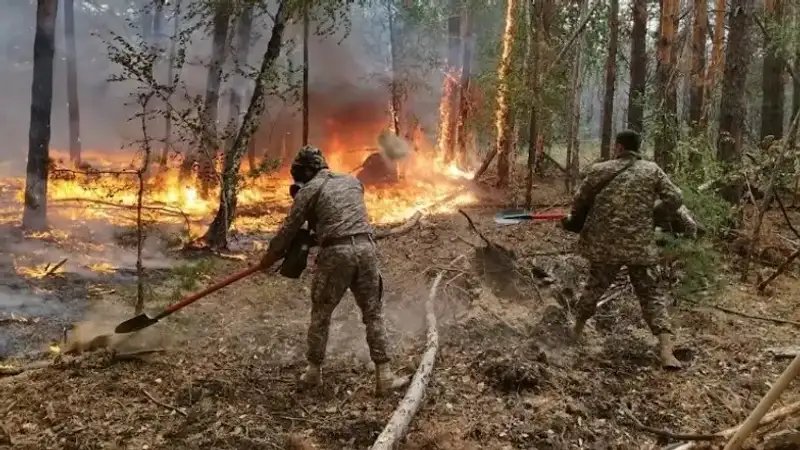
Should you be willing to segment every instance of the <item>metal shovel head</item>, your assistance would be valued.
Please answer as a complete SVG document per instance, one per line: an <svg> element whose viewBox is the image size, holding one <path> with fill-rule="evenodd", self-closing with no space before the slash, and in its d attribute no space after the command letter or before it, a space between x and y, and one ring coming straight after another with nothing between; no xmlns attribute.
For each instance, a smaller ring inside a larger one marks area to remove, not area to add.
<svg viewBox="0 0 800 450"><path fill-rule="evenodd" d="M135 332L150 326L158 322L158 320L153 318L148 317L146 314L141 314L119 324L115 329L115 333L120 334L125 334Z"/></svg>
<svg viewBox="0 0 800 450"><path fill-rule="evenodd" d="M530 211L522 209L509 209L498 212L495 216L495 223L506 225L515 224L523 223L521 222L532 220L532 214Z"/></svg>

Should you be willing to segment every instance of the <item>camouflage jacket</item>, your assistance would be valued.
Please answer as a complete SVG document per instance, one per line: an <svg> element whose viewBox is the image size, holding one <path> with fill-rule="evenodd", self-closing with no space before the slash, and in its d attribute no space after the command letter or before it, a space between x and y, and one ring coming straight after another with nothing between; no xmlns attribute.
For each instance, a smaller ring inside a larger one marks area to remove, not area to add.
<svg viewBox="0 0 800 450"><path fill-rule="evenodd" d="M327 240L365 233L372 234L373 230L369 222L365 203L363 185L355 177L345 174L337 174L322 169L311 181L303 186L297 193L290 211L280 226L275 236L271 239L266 253L276 258L283 257L294 237L306 221L316 233L317 241L321 243Z"/></svg>
<svg viewBox="0 0 800 450"><path fill-rule="evenodd" d="M578 242L578 251L590 261L616 264L651 265L657 263L658 251L655 242L654 206L657 200L662 201L664 212L674 215L682 203L682 194L658 165L649 161L641 160L638 155L629 153L617 159L597 163L588 168L574 198L573 213L588 202L592 194L596 195ZM595 192L600 184L629 163L632 159L636 159L631 167L621 173L600 192Z"/></svg>

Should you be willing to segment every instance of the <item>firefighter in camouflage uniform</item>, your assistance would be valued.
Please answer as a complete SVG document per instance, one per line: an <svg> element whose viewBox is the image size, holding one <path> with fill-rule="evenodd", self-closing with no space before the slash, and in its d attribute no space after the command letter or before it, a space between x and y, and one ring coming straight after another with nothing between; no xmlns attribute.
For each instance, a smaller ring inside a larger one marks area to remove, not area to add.
<svg viewBox="0 0 800 450"><path fill-rule="evenodd" d="M669 217L681 217L682 193L657 164L642 159L639 152L640 136L632 131L623 131L616 136L615 159L594 164L586 170L584 179L575 195L571 214L564 219L565 228L571 229L570 221L593 200L579 237L578 250L590 263L590 277L576 308L576 323L573 331L575 340L580 342L586 321L595 314L597 302L612 283L623 266L627 267L630 279L640 303L646 323L659 340L661 363L664 368L678 369L682 366L673 353L673 334L667 312L668 301L658 284L653 270L658 261L658 252L655 241L654 205L659 201L659 211Z"/></svg>
<svg viewBox="0 0 800 450"><path fill-rule="evenodd" d="M305 145L293 160L291 171L294 180L302 186L296 193L292 207L275 236L270 242L262 263L265 268L283 256L295 235L308 220L310 229L315 231L317 240L321 248L316 260L316 269L312 283L312 309L308 334L307 367L300 381L307 387L321 384L321 366L324 359L332 314L349 287L361 312L371 357L376 369L376 393L380 395L408 384L409 379L396 377L390 368L389 361L387 335L384 323L382 296L382 279L378 266L378 259L364 199L364 187L354 176L330 172L321 150Z"/></svg>

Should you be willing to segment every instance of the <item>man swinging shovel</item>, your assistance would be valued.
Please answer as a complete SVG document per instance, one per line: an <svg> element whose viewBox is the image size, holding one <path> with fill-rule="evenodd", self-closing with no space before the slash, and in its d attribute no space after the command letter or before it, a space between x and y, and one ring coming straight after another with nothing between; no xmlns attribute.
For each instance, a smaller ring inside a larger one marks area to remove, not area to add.
<svg viewBox="0 0 800 450"><path fill-rule="evenodd" d="M304 386L315 386L321 384L321 366L325 355L331 316L347 289L351 290L361 311L371 358L376 368L375 388L378 396L407 385L408 377L396 377L390 369L388 351L388 341L383 317L382 282L372 230L367 215L362 184L354 176L330 173L322 152L317 148L306 146L299 151L292 164L291 173L297 185L292 208L277 231L260 263L174 305L152 318L143 314L119 325L115 331L119 333L127 333L144 328L206 295L260 270L266 271L276 262L284 257L306 221L316 234L321 249L316 261L317 266L312 285L312 302L311 321L308 332L308 365L300 380Z"/></svg>

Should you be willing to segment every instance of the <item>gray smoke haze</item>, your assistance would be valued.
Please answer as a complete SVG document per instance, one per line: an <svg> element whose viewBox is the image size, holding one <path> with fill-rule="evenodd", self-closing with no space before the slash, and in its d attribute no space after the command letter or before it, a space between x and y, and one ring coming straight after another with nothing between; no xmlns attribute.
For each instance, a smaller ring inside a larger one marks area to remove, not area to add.
<svg viewBox="0 0 800 450"><path fill-rule="evenodd" d="M314 36L310 42L310 77L312 135L324 140L325 122L331 116L344 115L355 108L369 109L371 115L385 114L389 104L390 50L386 8L352 8L349 13L351 28L347 38L342 26L333 36ZM138 26L136 4L147 1L101 0L77 1L75 14L82 143L85 152L95 150L114 152L140 136L138 124L129 120L136 107L126 105L133 86L129 83L108 83L108 78L120 71L109 61L106 43L114 32L132 42L138 42L141 31ZM36 2L32 0L7 0L0 4L0 133L3 137L0 156L4 162L0 168L2 175L23 174L27 150ZM59 5L56 34L56 57L54 72L51 148L55 150L68 148L68 126L63 5ZM180 76L190 95L203 95L208 71L205 66L210 56L211 39L206 28L200 28L193 36L187 51L188 58ZM415 82L431 88L424 95L410 96L409 104L425 127L435 131L441 70L433 70L417 76ZM281 128L299 127L299 104L288 105L276 98L269 98L267 119ZM253 23L254 37L248 62L253 70L257 69L269 38L272 25L269 17L263 14ZM284 70L289 59L298 70L302 62L302 25L293 22L287 30L281 61ZM221 121L227 120L231 76L223 85L219 108ZM174 27L169 7L162 32L170 36ZM405 41L412 46L422 45L420 36L412 36ZM166 54L156 70L166 72ZM228 55L226 72L230 72L232 55ZM297 70L293 81L298 83L302 74ZM267 9L274 15L275 5ZM276 121L279 112L285 119Z"/></svg>

